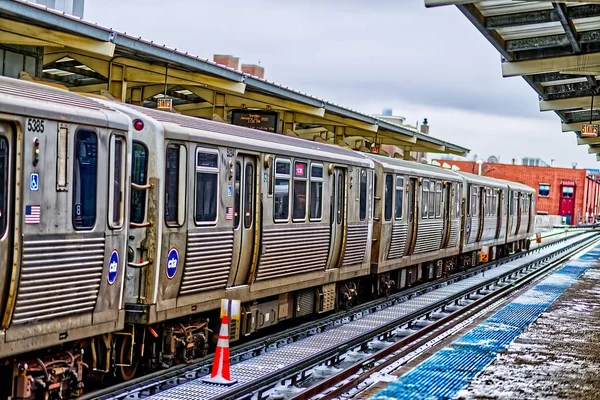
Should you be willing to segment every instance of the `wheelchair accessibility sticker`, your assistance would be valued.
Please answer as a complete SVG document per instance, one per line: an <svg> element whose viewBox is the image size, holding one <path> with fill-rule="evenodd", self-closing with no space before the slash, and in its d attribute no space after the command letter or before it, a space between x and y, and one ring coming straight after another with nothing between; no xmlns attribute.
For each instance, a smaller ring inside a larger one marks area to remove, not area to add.
<svg viewBox="0 0 600 400"><path fill-rule="evenodd" d="M30 190L33 191L38 191L39 189L39 175L36 173L31 173L30 176Z"/></svg>

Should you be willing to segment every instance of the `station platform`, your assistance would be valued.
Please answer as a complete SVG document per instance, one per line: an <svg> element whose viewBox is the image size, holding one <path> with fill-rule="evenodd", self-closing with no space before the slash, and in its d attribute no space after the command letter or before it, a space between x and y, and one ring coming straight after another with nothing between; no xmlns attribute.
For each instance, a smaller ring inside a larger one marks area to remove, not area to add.
<svg viewBox="0 0 600 400"><path fill-rule="evenodd" d="M379 400L404 399L532 399L560 398L597 399L600 382L597 372L600 368L600 246L584 250L555 272L475 326L468 329L450 343L445 343L431 355L412 366L396 371L399 377L377 392L362 393L359 397Z"/></svg>

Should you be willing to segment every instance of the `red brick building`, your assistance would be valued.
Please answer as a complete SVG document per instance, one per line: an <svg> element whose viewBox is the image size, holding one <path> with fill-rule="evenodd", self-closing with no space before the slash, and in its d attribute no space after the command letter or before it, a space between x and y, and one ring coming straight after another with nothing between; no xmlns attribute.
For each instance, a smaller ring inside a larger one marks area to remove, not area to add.
<svg viewBox="0 0 600 400"><path fill-rule="evenodd" d="M566 217L567 223L574 224L594 221L600 212L600 181L596 181L593 176L588 176L587 171L583 169L561 168L546 166L534 166L491 163L482 163L482 175L522 183L536 189L538 194L537 199L536 210L539 215L558 215ZM436 160L441 164L445 163L458 166L460 170L476 174L479 170L479 164L473 161L462 161Z"/></svg>

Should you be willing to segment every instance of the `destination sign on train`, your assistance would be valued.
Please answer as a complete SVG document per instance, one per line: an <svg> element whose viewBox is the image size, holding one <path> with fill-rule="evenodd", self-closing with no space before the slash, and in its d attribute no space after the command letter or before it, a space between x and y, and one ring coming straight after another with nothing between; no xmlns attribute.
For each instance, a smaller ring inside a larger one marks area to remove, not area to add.
<svg viewBox="0 0 600 400"><path fill-rule="evenodd" d="M232 110L232 124L236 125L269 132L277 132L278 120L278 112L257 110Z"/></svg>
<svg viewBox="0 0 600 400"><path fill-rule="evenodd" d="M599 126L598 124L582 124L581 138L582 137L596 137L598 136Z"/></svg>

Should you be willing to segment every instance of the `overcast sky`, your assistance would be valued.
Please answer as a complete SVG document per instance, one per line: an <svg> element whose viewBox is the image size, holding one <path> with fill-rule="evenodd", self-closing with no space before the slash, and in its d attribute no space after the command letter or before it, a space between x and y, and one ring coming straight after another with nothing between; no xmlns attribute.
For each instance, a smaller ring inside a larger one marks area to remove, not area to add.
<svg viewBox="0 0 600 400"><path fill-rule="evenodd" d="M251 1L209 0L87 0L84 18L90 21L211 59L213 54L231 54L239 57L242 63L260 63L265 69L265 77L278 83L369 114L379 114L383 108L392 108L395 114L405 116L411 125L428 118L433 136L467 147L481 159L495 154L503 162L510 162L512 158L539 157L558 166L596 167L595 155L587 155L587 146L577 146L574 133L562 133L559 118L552 112L540 113L537 94L520 78L501 78L500 54L455 7L425 8L422 0L255 0Z"/></svg>

